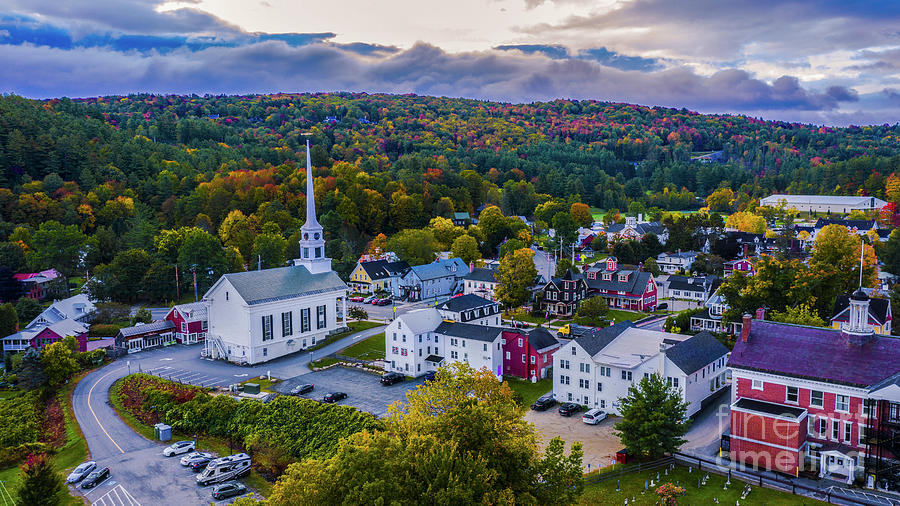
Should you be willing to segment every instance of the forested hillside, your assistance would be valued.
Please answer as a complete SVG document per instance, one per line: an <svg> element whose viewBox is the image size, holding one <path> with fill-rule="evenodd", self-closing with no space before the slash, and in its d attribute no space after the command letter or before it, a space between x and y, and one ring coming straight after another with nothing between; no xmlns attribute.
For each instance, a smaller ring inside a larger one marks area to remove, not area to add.
<svg viewBox="0 0 900 506"><path fill-rule="evenodd" d="M0 262L14 271L54 267L72 275L116 262L133 269L131 283L167 278L172 264L198 268L203 286L223 271L239 268L272 247L288 259L295 256L297 230L305 217L304 138L311 138L319 218L329 238L328 252L345 271L375 235L426 226L431 218L457 211L477 212L484 204L497 204L506 215L534 216L537 206L552 199L584 203L601 209L650 208L673 210L697 208L716 187L733 188L737 210L774 191L884 195L886 179L900 163L900 126L832 128L593 101L560 101L522 105L445 98L338 93L249 96L139 96L33 101L14 96L0 97ZM691 161L692 156L721 150L720 162ZM153 298L170 292L173 287L157 282Z"/></svg>

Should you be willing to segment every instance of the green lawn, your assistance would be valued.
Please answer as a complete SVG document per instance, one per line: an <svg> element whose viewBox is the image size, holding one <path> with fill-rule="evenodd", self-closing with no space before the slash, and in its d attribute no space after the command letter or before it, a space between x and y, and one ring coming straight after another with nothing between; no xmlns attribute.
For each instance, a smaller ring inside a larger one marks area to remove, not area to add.
<svg viewBox="0 0 900 506"><path fill-rule="evenodd" d="M338 352L339 355L366 360L371 360L384 359L385 355L385 335L383 332L358 342Z"/></svg>
<svg viewBox="0 0 900 506"><path fill-rule="evenodd" d="M340 362L339 358L333 357L327 357L312 361L311 365L317 368L322 368Z"/></svg>
<svg viewBox="0 0 900 506"><path fill-rule="evenodd" d="M788 493L752 486L750 494L744 501L740 497L746 483L734 479L727 490L722 490L727 478L711 473L706 485L698 489L698 481L706 472L701 473L695 468L693 473L689 473L687 468L676 466L674 471L670 471L668 476L664 476L664 470L658 470L662 483L670 482L679 484L686 489L686 494L678 499L678 504L714 504L717 498L722 505L745 504L788 505L821 504L820 501L792 495ZM652 490L644 493L644 483L656 477L657 471L626 474L619 479L621 491L617 492L617 479L610 479L606 481L592 484L586 484L584 492L578 504L586 505L607 504L623 504L627 498L629 505L655 505L660 500Z"/></svg>
<svg viewBox="0 0 900 506"><path fill-rule="evenodd" d="M325 339L316 343L316 345L306 349L307 352L317 350L335 341L357 332L384 325L383 323L379 323L366 321L354 321L352 322L348 322L347 326L351 329L345 332L340 333L329 336Z"/></svg>
<svg viewBox="0 0 900 506"><path fill-rule="evenodd" d="M534 383L516 377L506 376L504 379L513 391L519 393L522 397L524 406L530 406L536 400L543 395L551 391L553 386L552 382L552 378L545 378Z"/></svg>
<svg viewBox="0 0 900 506"><path fill-rule="evenodd" d="M647 313L630 311L614 309L610 309L606 317L609 319L613 320L613 323L618 323L625 320L629 320L634 322L645 317L649 315Z"/></svg>
<svg viewBox="0 0 900 506"><path fill-rule="evenodd" d="M537 325L544 325L549 321L545 318L531 315L531 314L521 309L517 309L516 311L512 311L503 315L503 320L515 320Z"/></svg>

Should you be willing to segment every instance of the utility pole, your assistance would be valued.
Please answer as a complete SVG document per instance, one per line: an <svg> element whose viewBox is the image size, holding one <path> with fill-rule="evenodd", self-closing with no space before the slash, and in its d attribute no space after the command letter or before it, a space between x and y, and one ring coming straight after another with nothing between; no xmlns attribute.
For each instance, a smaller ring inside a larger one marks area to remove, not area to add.
<svg viewBox="0 0 900 506"><path fill-rule="evenodd" d="M195 303L198 299L197 281L196 274L196 264L195 264L193 265L192 266L193 280L193 284L195 299Z"/></svg>
<svg viewBox="0 0 900 506"><path fill-rule="evenodd" d="M256 270L261 270L261 255L258 255L258 269Z"/></svg>
<svg viewBox="0 0 900 506"><path fill-rule="evenodd" d="M178 266L176 262L175 267L175 271L176 293L176 299L180 304L180 290L178 272Z"/></svg>

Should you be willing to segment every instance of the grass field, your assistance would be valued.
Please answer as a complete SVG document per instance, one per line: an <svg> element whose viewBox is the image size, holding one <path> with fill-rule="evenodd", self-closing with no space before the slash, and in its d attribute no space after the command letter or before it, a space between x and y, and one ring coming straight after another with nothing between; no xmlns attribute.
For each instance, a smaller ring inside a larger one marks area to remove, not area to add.
<svg viewBox="0 0 900 506"><path fill-rule="evenodd" d="M248 383L255 383L259 385L261 391L268 392L275 392L274 385L281 381L277 379L268 380L270 379L259 379L259 377L255 377L241 382L242 385Z"/></svg>
<svg viewBox="0 0 900 506"><path fill-rule="evenodd" d="M311 362L311 365L317 368L322 368L340 362L339 358L333 357L326 357L321 359L315 360Z"/></svg>
<svg viewBox="0 0 900 506"><path fill-rule="evenodd" d="M613 309L609 309L607 316L606 315L607 319L611 319L614 323L618 323L625 320L629 320L634 322L645 317L649 315L646 313Z"/></svg>
<svg viewBox="0 0 900 506"><path fill-rule="evenodd" d="M705 486L698 488L698 481L706 472L701 473L694 469L693 473L689 473L687 468L677 466L666 477L663 470L658 471L662 483L670 482L678 484L686 489L686 494L678 499L678 504L714 504L716 499L723 505L740 503L745 504L790 505L823 504L818 501L774 490L751 486L751 491L745 500L741 500L741 494L745 486L744 482L733 480L727 490L723 490L727 477L711 474ZM656 478L657 471L630 473L618 479L621 491L617 492L617 480L613 479L593 484L586 484L583 494L578 504L586 505L607 504L623 504L627 498L629 505L654 505L660 502L653 489L644 493L644 482Z"/></svg>
<svg viewBox="0 0 900 506"><path fill-rule="evenodd" d="M385 335L383 332L358 342L338 352L339 355L366 360L372 360L383 359L385 356Z"/></svg>
<svg viewBox="0 0 900 506"><path fill-rule="evenodd" d="M378 323L365 321L355 321L346 323L350 330L345 332L340 333L329 336L325 339L316 343L316 345L304 350L307 351L315 351L335 341L359 331L365 330L383 325L382 323Z"/></svg>
<svg viewBox="0 0 900 506"><path fill-rule="evenodd" d="M524 406L528 407L541 396L551 391L553 387L552 378L546 378L534 383L515 377L506 376L504 379L513 391L519 393L522 397Z"/></svg>
<svg viewBox="0 0 900 506"><path fill-rule="evenodd" d="M122 404L119 389L119 379L110 390L110 402L121 419L133 430L149 440L154 440L154 427L144 424L127 411ZM197 439L197 450L214 452L221 456L228 455L231 450L228 439L204 436ZM261 496L269 496L274 485L253 470L250 475L244 479L246 484L257 491ZM189 434L173 431L172 440L187 440L194 439L194 434ZM238 447L233 449L237 451Z"/></svg>
<svg viewBox="0 0 900 506"><path fill-rule="evenodd" d="M502 318L505 320L515 320L524 322L536 325L539 324L544 325L549 321L545 318L541 317L533 316L527 312L522 309L517 309L516 311L512 311L507 314L504 314Z"/></svg>

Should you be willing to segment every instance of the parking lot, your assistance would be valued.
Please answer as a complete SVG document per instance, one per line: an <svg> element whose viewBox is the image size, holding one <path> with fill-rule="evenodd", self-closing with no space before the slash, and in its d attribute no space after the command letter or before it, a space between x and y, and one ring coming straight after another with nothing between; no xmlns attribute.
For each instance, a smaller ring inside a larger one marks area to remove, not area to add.
<svg viewBox="0 0 900 506"><path fill-rule="evenodd" d="M164 457L163 450L168 444L147 442L151 446L142 450L120 455L114 458L101 460L97 465L110 467L110 477L95 488L84 490L79 487L73 489L73 493L84 496L91 504L105 506L151 506L157 504L230 504L235 498L219 502L213 501L211 495L214 485L205 487L198 486L195 479L197 475L190 468L181 466L179 461L182 456ZM142 498L143 502L139 501L136 497ZM147 500L154 497L152 503Z"/></svg>
<svg viewBox="0 0 900 506"><path fill-rule="evenodd" d="M329 392L344 392L348 394L347 398L337 403L352 406L380 417L385 415L390 404L398 400L404 400L408 391L423 383L423 379L402 382L389 386L381 385L379 375L338 366L322 371L307 374L283 381L275 387L276 391L283 394L289 393L291 389L300 384L311 383L315 385L315 389L301 397L319 400Z"/></svg>
<svg viewBox="0 0 900 506"><path fill-rule="evenodd" d="M615 459L615 452L623 448L618 438L611 433L617 417L609 417L596 425L588 425L582 422L580 412L569 417L562 417L557 411L558 404L545 411L541 412L531 410L525 415L525 419L534 424L538 432L542 437L539 448L544 449L551 439L558 436L566 442L566 451L570 449L572 443L576 441L582 442L584 452L583 467L586 472L610 465Z"/></svg>
<svg viewBox="0 0 900 506"><path fill-rule="evenodd" d="M203 387L226 387L231 384L245 380L249 377L249 373L240 373L227 376L214 374L176 367L166 365L162 365L143 372L166 379L183 383L187 383Z"/></svg>

